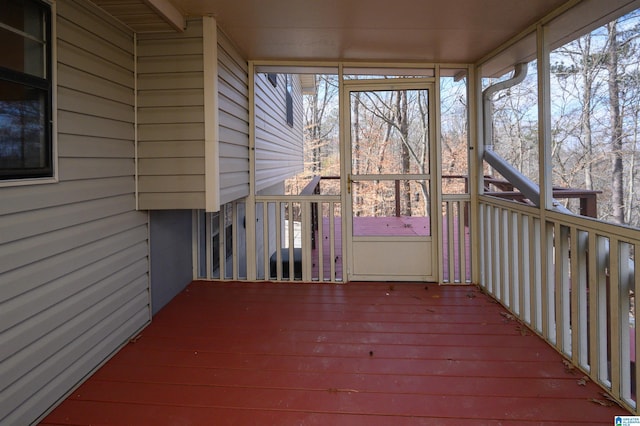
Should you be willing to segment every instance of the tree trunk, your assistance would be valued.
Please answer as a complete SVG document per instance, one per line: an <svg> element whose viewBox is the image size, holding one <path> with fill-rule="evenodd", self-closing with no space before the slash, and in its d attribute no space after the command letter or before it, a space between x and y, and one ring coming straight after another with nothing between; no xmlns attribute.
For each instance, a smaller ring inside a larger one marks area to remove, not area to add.
<svg viewBox="0 0 640 426"><path fill-rule="evenodd" d="M589 190L593 190L593 172L592 168L593 160L593 150L591 120L591 104L593 80L593 67L589 66L591 53L590 42L590 36L585 36L585 45L582 49L582 65L581 70L584 89L583 94L581 114L581 125L583 137L584 157L584 167L585 189Z"/></svg>
<svg viewBox="0 0 640 426"><path fill-rule="evenodd" d="M617 21L613 21L607 25L609 39L608 43L607 68L609 76L608 82L610 109L611 135L610 143L611 147L612 163L612 218L615 223L624 224L625 217L624 210L623 180L622 135L622 118L620 112L620 92L618 78L618 62L619 46L617 34Z"/></svg>
<svg viewBox="0 0 640 426"><path fill-rule="evenodd" d="M356 174L360 174L360 127L359 116L360 96L360 92L355 92L355 99L353 99L353 104L352 121L353 125L352 134L354 135L353 146L351 147L353 159L353 168L352 173ZM357 193L356 189L350 182L348 186L351 186L352 196L354 207L361 205L361 200ZM361 216L358 208L357 216Z"/></svg>
<svg viewBox="0 0 640 426"><path fill-rule="evenodd" d="M406 174L410 173L410 153L407 144L409 140L408 106L407 91L399 91L396 101L397 122L401 135L402 140L405 141L402 145L402 151L401 155L402 159L402 174ZM402 184L402 190L401 190L405 208L404 214L407 216L412 216L412 204L410 183L408 180L404 180Z"/></svg>

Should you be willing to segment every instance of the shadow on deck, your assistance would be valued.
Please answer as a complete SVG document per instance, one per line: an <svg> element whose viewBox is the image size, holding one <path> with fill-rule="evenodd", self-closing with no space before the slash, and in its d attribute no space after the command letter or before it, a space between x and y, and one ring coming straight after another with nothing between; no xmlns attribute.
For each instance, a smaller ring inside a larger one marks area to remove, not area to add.
<svg viewBox="0 0 640 426"><path fill-rule="evenodd" d="M194 282L155 316L151 325L137 338L119 352L43 421L44 425L81 424L352 425L438 425L613 424L614 415L629 415L624 409L608 403L600 388L566 367L560 354L505 312L503 308L473 286L443 286L419 284L360 283L342 284L230 283Z"/></svg>

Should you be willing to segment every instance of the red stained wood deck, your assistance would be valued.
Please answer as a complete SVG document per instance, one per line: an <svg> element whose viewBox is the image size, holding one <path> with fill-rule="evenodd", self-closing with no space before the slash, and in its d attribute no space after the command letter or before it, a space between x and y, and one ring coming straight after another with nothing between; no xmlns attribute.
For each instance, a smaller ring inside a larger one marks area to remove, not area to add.
<svg viewBox="0 0 640 426"><path fill-rule="evenodd" d="M376 283L322 284L224 283L194 282L155 316L151 325L100 369L43 421L42 425L115 424L156 425L498 425L558 424L613 425L613 416L628 413L617 406L602 406L597 401L606 402L597 385L580 383L581 375L566 369L562 356L512 319L497 304L474 287Z"/></svg>

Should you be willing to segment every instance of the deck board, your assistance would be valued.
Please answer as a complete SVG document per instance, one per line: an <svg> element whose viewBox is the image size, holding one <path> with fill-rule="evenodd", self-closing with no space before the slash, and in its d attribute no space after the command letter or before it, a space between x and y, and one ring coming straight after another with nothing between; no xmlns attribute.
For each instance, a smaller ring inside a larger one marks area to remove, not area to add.
<svg viewBox="0 0 640 426"><path fill-rule="evenodd" d="M474 287L413 284L299 284L194 282L156 315L152 323L136 341L128 344L44 420L42 425L96 424L373 425L434 425L613 424L613 415L629 413L617 406L605 407L590 400L602 400L601 389L592 383L579 385L580 374L566 370L560 355L547 344L504 314L504 309Z"/></svg>

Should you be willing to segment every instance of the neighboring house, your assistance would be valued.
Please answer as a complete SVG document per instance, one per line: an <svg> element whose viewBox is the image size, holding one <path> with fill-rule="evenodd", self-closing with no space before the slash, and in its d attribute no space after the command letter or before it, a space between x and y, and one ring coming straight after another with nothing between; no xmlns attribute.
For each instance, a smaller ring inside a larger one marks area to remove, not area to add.
<svg viewBox="0 0 640 426"><path fill-rule="evenodd" d="M302 97L305 81L286 73L254 72L251 53L242 52L212 16L190 17L187 21L168 0L131 0L126 3L142 13L126 13L118 2L103 0L3 0L0 18L0 265L0 424L17 425L33 423L149 324L153 316L194 278L209 276L207 247L226 232L228 211L236 228L266 220L262 212L245 206L256 196L282 195L284 180L302 170ZM261 246L273 247L274 234L266 233L251 237L238 232L234 243L248 251ZM584 8L602 18L638 4L622 1L598 4L589 0ZM233 257L231 267L239 277L265 276L264 262L247 272L247 261ZM319 34L317 40L305 40L314 53L337 44ZM484 46L483 55L498 48L513 34ZM384 40L375 41L370 58L377 61ZM473 281L488 280L475 261ZM396 57L393 46L385 48L390 61L407 62ZM519 30L541 20L539 9ZM572 30L581 29L582 22L567 20ZM473 213L482 209L475 191ZM497 63L495 69L511 67L513 63ZM548 0L549 9L565 2ZM470 173L476 170L478 158L473 158ZM22 140L22 145L11 145L7 140ZM475 65L467 60L464 66L473 71ZM209 228L217 217L217 232ZM474 43L460 40L466 49ZM218 258L227 263L226 251ZM351 46L340 46L347 55ZM327 60L321 56L306 59Z"/></svg>

